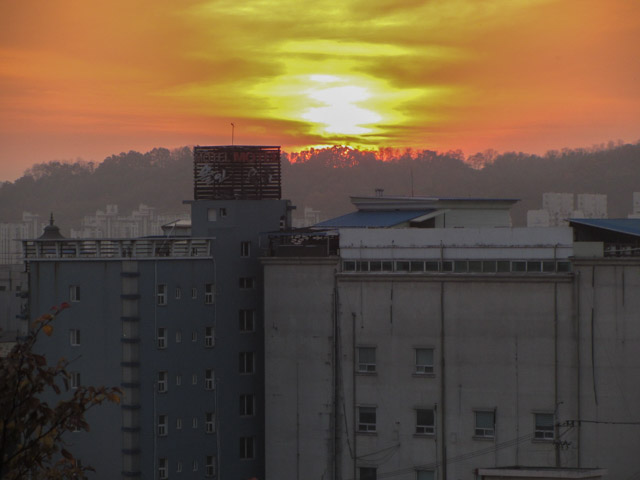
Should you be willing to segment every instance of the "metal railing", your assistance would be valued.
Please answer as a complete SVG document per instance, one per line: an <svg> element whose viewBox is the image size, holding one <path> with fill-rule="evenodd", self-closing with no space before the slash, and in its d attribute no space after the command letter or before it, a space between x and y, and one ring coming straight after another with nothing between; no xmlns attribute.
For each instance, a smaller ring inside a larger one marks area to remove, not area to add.
<svg viewBox="0 0 640 480"><path fill-rule="evenodd" d="M157 238L116 239L75 239L53 240L26 240L22 242L23 250L23 256L25 260L51 259L146 259L161 257L176 258L212 257L211 238L167 238L159 237Z"/></svg>

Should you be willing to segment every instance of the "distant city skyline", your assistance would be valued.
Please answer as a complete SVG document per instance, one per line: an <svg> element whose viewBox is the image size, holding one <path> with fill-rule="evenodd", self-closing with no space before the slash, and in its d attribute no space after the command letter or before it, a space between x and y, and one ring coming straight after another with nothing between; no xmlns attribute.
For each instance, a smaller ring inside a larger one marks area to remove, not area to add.
<svg viewBox="0 0 640 480"><path fill-rule="evenodd" d="M0 179L16 180L33 163L80 158L96 162L123 151L202 144L229 144L232 140L237 144L280 144L286 152L315 146L342 144L367 149L394 148L462 149L467 156L488 149L542 154L551 149L586 147L618 140L635 143L640 139L640 64L634 61L640 41L640 3L621 0L576 0L318 1L311 5L290 0L240 2L193 0L181 2L115 1L99 6L74 0L48 2L0 0L3 14L0 23Z"/></svg>

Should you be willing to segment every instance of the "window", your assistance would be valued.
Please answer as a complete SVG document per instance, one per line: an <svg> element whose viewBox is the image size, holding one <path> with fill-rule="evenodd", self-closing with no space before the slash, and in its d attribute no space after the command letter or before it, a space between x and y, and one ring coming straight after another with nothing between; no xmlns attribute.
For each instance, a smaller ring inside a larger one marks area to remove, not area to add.
<svg viewBox="0 0 640 480"><path fill-rule="evenodd" d="M219 209L219 213L221 218L225 217L227 216L227 212L226 208L223 207Z"/></svg>
<svg viewBox="0 0 640 480"><path fill-rule="evenodd" d="M192 469L195 473L196 472L198 471L198 461L196 460L194 460L192 465Z"/></svg>
<svg viewBox="0 0 640 480"><path fill-rule="evenodd" d="M357 432L376 432L376 407L358 407L358 425Z"/></svg>
<svg viewBox="0 0 640 480"><path fill-rule="evenodd" d="M254 437L240 437L240 453L239 455L241 459L254 459L254 443L255 442Z"/></svg>
<svg viewBox="0 0 640 480"><path fill-rule="evenodd" d="M168 432L167 433L167 428L168 416L163 414L162 415L158 415L157 424L157 435L160 436L166 436Z"/></svg>
<svg viewBox="0 0 640 480"><path fill-rule="evenodd" d="M244 241L240 243L240 256L243 257L248 257L250 256L250 252L251 242L249 241Z"/></svg>
<svg viewBox="0 0 640 480"><path fill-rule="evenodd" d="M176 428L177 430L181 430L183 425L182 418L177 418L176 421Z"/></svg>
<svg viewBox="0 0 640 480"><path fill-rule="evenodd" d="M431 348L415 348L415 374L432 374L434 371L434 364L433 360L434 354L434 350Z"/></svg>
<svg viewBox="0 0 640 480"><path fill-rule="evenodd" d="M553 440L555 435L554 414L536 413L535 415L534 413L535 421L534 439L539 440Z"/></svg>
<svg viewBox="0 0 640 480"><path fill-rule="evenodd" d="M197 299L197 288L193 287L191 291L191 295L193 300Z"/></svg>
<svg viewBox="0 0 640 480"><path fill-rule="evenodd" d="M239 357L239 373L244 374L250 374L254 373L254 352L240 352Z"/></svg>
<svg viewBox="0 0 640 480"><path fill-rule="evenodd" d="M209 434L214 433L215 431L215 414L212 412L207 412L205 415L205 432Z"/></svg>
<svg viewBox="0 0 640 480"><path fill-rule="evenodd" d="M192 374L192 385L197 385L198 381L198 379L197 374L193 373L195 374Z"/></svg>
<svg viewBox="0 0 640 480"><path fill-rule="evenodd" d="M182 292L180 287L176 287L175 292L175 299L180 301Z"/></svg>
<svg viewBox="0 0 640 480"><path fill-rule="evenodd" d="M239 396L240 402L240 407L239 412L240 416L254 416L255 399L253 394L244 394Z"/></svg>
<svg viewBox="0 0 640 480"><path fill-rule="evenodd" d="M357 371L364 373L375 373L376 369L376 351L375 347L358 347L357 352L358 360Z"/></svg>
<svg viewBox="0 0 640 480"><path fill-rule="evenodd" d="M373 467L360 467L359 470L359 479L362 480L376 480L377 478L377 469Z"/></svg>
<svg viewBox="0 0 640 480"><path fill-rule="evenodd" d="M495 411L475 411L475 436L485 438L493 438L495 431Z"/></svg>
<svg viewBox="0 0 640 480"><path fill-rule="evenodd" d="M214 372L212 369L209 369L205 370L205 389L208 390L213 390L214 388Z"/></svg>
<svg viewBox="0 0 640 480"><path fill-rule="evenodd" d="M242 332L253 332L255 329L255 310L248 310L239 310L239 330Z"/></svg>
<svg viewBox="0 0 640 480"><path fill-rule="evenodd" d="M214 346L214 331L213 327L205 327L205 346L206 348L210 348Z"/></svg>
<svg viewBox="0 0 640 480"><path fill-rule="evenodd" d="M167 329L163 327L161 327L157 329L157 345L158 349L164 349L166 348L167 340Z"/></svg>
<svg viewBox="0 0 640 480"><path fill-rule="evenodd" d="M213 222L217 220L217 209L215 208L208 208L207 211L207 220L211 222Z"/></svg>
<svg viewBox="0 0 640 480"><path fill-rule="evenodd" d="M212 455L208 455L206 456L205 467L205 476L208 477L215 477L216 457Z"/></svg>
<svg viewBox="0 0 640 480"><path fill-rule="evenodd" d="M198 427L198 419L197 417L193 417L192 420L192 428L197 429Z"/></svg>
<svg viewBox="0 0 640 480"><path fill-rule="evenodd" d="M239 287L242 289L251 289L255 288L255 279L252 277L240 277L239 280Z"/></svg>
<svg viewBox="0 0 640 480"><path fill-rule="evenodd" d="M166 305L167 303L167 285L165 284L158 284L157 287L157 304L160 305Z"/></svg>
<svg viewBox="0 0 640 480"><path fill-rule="evenodd" d="M79 346L80 344L80 330L76 329L72 329L69 331L70 335L70 345L73 346Z"/></svg>
<svg viewBox="0 0 640 480"><path fill-rule="evenodd" d="M181 343L182 339L181 331L179 329L177 332L176 330L175 339L176 343Z"/></svg>
<svg viewBox="0 0 640 480"><path fill-rule="evenodd" d="M70 372L70 388L72 389L76 389L81 385L80 378L80 373L78 372Z"/></svg>
<svg viewBox="0 0 640 480"><path fill-rule="evenodd" d="M80 287L76 285L71 285L69 288L69 300L72 302L79 302L80 300Z"/></svg>
<svg viewBox="0 0 640 480"><path fill-rule="evenodd" d="M198 336L197 331L193 331L192 334L192 342L197 342L197 340Z"/></svg>
<svg viewBox="0 0 640 480"><path fill-rule="evenodd" d="M182 461L178 461L177 463L177 467L176 471L177 473L181 473L182 471Z"/></svg>
<svg viewBox="0 0 640 480"><path fill-rule="evenodd" d="M176 376L176 380L175 382L176 386L181 386L181 382L182 378L180 374L177 374Z"/></svg>
<svg viewBox="0 0 640 480"><path fill-rule="evenodd" d="M163 393L167 392L168 388L168 383L167 381L168 375L166 371L159 371L158 374L157 388L159 393Z"/></svg>
<svg viewBox="0 0 640 480"><path fill-rule="evenodd" d="M423 435L431 435L435 433L435 418L433 409L418 409L416 412L416 434Z"/></svg>
<svg viewBox="0 0 640 480"><path fill-rule="evenodd" d="M168 460L165 458L159 458L158 461L158 477L161 479L167 479L168 477Z"/></svg>
<svg viewBox="0 0 640 480"><path fill-rule="evenodd" d="M417 470L416 475L416 480L435 480L435 472L431 470Z"/></svg>
<svg viewBox="0 0 640 480"><path fill-rule="evenodd" d="M213 304L214 302L214 285L210 283L206 284L205 285L205 304Z"/></svg>

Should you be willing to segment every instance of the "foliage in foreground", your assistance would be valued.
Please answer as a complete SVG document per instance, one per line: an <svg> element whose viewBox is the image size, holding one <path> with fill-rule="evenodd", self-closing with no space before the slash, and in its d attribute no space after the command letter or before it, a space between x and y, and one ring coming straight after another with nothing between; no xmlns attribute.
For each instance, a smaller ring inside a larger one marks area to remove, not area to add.
<svg viewBox="0 0 640 480"><path fill-rule="evenodd" d="M94 471L90 466L83 466L65 447L63 436L67 431L90 430L84 416L88 410L105 402L119 403L121 391L117 388L82 386L71 390L69 385L70 375L66 369L68 361L62 358L53 366L49 366L45 357L34 352L33 347L41 332L50 337L53 331L53 320L69 306L66 302L57 307L52 307L51 312L40 317L34 321L26 338L19 341L5 358L0 358L0 478L8 480L28 479L72 479L85 478L88 471ZM53 407L45 399L60 398Z"/></svg>

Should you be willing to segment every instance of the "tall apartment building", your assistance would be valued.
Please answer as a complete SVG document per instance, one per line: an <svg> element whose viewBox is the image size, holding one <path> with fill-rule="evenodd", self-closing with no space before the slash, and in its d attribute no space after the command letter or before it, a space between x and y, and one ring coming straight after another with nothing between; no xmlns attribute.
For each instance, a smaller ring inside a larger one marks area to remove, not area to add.
<svg viewBox="0 0 640 480"><path fill-rule="evenodd" d="M273 235L270 256L265 258L266 478L289 478L441 480L487 478L599 478L607 468L613 478L629 478L636 473L640 428L635 407L640 401L640 361L635 353L640 343L640 298L630 293L640 288L640 262L628 245L639 246L639 225L609 223L598 219L556 228L510 228L509 210L514 200L363 197L352 199L358 211L322 223L295 238Z"/></svg>
<svg viewBox="0 0 640 480"><path fill-rule="evenodd" d="M78 384L121 386L125 394L120 405L107 405L87 414L91 432L72 432L65 437L76 457L95 467L99 478L264 478L264 388L261 267L257 259L261 251L261 233L289 226L290 202L280 199L280 152L278 147L195 147L194 152L194 201L190 201L193 235L113 239L80 239L46 238L23 242L29 273L30 310L32 319L65 300L73 306L56 319L53 335L37 343L51 362L62 356L70 360L73 387Z"/></svg>

